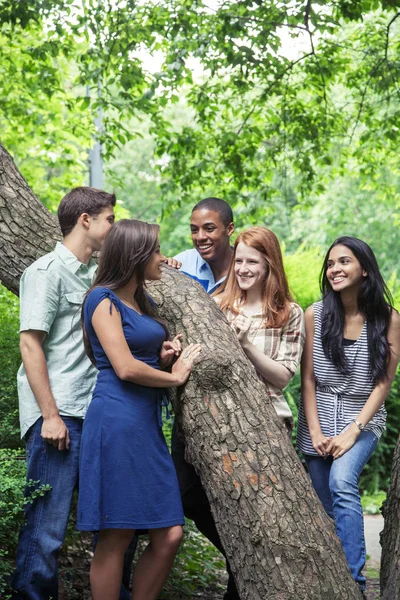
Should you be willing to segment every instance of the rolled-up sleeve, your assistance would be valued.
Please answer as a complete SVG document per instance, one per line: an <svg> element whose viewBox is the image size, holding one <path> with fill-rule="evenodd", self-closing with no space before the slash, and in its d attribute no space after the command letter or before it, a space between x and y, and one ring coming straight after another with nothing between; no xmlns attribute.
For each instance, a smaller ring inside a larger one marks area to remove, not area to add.
<svg viewBox="0 0 400 600"><path fill-rule="evenodd" d="M36 269L31 271L28 269L22 276L20 284L20 331L36 330L49 332L57 314L60 300L60 295L59 288L60 280L52 270L44 269Z"/></svg>
<svg viewBox="0 0 400 600"><path fill-rule="evenodd" d="M293 376L296 372L300 362L305 340L305 336L304 313L300 306L292 303L290 317L288 321L282 329L278 353L278 356L274 359L284 365L290 372Z"/></svg>

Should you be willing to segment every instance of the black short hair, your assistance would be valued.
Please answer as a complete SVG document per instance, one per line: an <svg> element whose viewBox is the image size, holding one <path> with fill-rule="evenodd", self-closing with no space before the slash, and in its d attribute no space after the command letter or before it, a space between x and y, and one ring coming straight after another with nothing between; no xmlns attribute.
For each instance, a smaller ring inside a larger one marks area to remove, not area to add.
<svg viewBox="0 0 400 600"><path fill-rule="evenodd" d="M81 214L86 213L90 215L96 215L100 213L108 206L115 206L116 202L116 198L115 194L111 194L95 188L82 186L73 189L63 197L58 208L58 218L61 230L64 237L72 231L76 224Z"/></svg>
<svg viewBox="0 0 400 600"><path fill-rule="evenodd" d="M198 210L209 210L217 212L220 216L221 220L226 227L233 222L233 213L231 208L229 204L225 201L221 199L213 197L209 197L202 200L196 204L192 210L192 213Z"/></svg>

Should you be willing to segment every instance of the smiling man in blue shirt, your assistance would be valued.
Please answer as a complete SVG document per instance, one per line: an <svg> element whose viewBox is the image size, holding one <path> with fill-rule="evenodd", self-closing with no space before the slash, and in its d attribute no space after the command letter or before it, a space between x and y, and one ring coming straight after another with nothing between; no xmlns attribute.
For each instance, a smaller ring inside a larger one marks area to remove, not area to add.
<svg viewBox="0 0 400 600"><path fill-rule="evenodd" d="M216 198L206 198L195 205L192 211L190 226L194 248L179 254L174 258L182 263L181 271L185 273L200 283L210 295L223 282L227 274L232 258L232 248L230 244L230 238L234 231L233 214L230 205L223 200Z"/></svg>
<svg viewBox="0 0 400 600"><path fill-rule="evenodd" d="M200 283L209 294L214 292L226 277L232 260L233 250L230 243L230 239L234 231L233 215L232 210L228 203L218 198L206 198L195 205L192 211L190 226L194 248L179 254L174 258L182 263L181 271ZM224 550L211 512L210 505L200 479L193 466L185 461L185 446L177 424L175 420L172 436L172 457L177 471L185 517L193 520L200 531L224 554ZM224 595L224 600L240 600L228 562L227 569L229 575L227 589Z"/></svg>

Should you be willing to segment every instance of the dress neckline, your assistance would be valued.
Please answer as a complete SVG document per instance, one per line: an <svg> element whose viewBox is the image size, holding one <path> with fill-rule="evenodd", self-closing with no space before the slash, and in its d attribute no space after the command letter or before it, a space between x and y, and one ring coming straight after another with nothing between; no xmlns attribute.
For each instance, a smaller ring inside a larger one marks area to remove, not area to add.
<svg viewBox="0 0 400 600"><path fill-rule="evenodd" d="M118 296L115 291L110 289L111 288L105 288L114 295L118 300L121 303L126 307L131 310L139 316L141 316L141 317L145 315L145 313L141 313L136 310L136 309L129 305Z"/></svg>
<svg viewBox="0 0 400 600"><path fill-rule="evenodd" d="M143 317L145 313L141 313L136 310L136 309L129 305L125 302L119 298L118 298L122 304L126 307L131 310L139 316ZM117 294L116 296L118 297Z"/></svg>
<svg viewBox="0 0 400 600"><path fill-rule="evenodd" d="M346 346L345 344L345 347L350 347L356 345L362 338L363 337L367 322L365 319L364 322L362 329L358 338L354 339L346 338L343 336L343 340L347 341L348 342Z"/></svg>
<svg viewBox="0 0 400 600"><path fill-rule="evenodd" d="M122 298L118 298L117 294L115 294L120 302L122 302L122 304L134 312L138 315L140 316L138 317L143 317L144 313L141 313L137 310L122 300L120 299Z"/></svg>

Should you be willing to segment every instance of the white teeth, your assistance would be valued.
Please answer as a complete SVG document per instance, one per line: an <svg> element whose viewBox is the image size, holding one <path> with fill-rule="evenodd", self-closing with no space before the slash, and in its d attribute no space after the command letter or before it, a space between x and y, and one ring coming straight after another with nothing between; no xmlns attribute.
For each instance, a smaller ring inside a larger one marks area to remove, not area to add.
<svg viewBox="0 0 400 600"><path fill-rule="evenodd" d="M208 245L198 245L198 248L202 250L204 250L209 248L213 245L210 244Z"/></svg>

